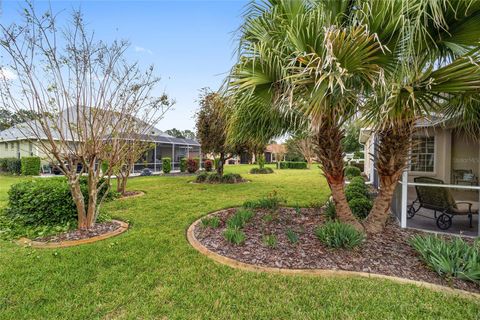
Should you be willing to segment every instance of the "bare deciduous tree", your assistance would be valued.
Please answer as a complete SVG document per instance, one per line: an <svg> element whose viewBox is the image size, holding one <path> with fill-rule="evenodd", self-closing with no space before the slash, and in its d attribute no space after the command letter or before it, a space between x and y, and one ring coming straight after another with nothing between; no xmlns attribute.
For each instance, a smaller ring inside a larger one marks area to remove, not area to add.
<svg viewBox="0 0 480 320"><path fill-rule="evenodd" d="M22 24L0 25L0 48L2 52L2 63L0 70L12 70L16 75L16 79L8 78L0 71L0 91L3 104L12 110L27 110L39 115L36 120L27 122L19 127L24 137L34 142L50 161L56 164L67 178L78 213L78 228L83 229L92 227L95 223L103 199L98 199L99 189L110 189L110 174L115 166L131 152L130 144L121 142L125 139L134 139L150 134L152 129L172 104L165 94L153 98L153 92L159 80L154 74L153 65L143 72L136 63L128 63L124 57L129 45L127 41L114 41L111 45L94 39L93 33L87 32L81 12L73 11L70 25L63 27L57 25L57 17L50 10L39 16L32 5L28 4L24 11ZM79 180L81 175L86 175L88 180L88 195L82 193ZM110 165L108 172L102 172L100 164L106 160Z"/></svg>

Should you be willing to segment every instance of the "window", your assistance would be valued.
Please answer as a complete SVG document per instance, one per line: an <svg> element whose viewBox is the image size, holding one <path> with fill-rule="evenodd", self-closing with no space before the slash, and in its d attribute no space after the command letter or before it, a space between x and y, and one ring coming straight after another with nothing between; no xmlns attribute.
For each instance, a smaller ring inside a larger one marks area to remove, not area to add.
<svg viewBox="0 0 480 320"><path fill-rule="evenodd" d="M10 149L13 150L14 150L14 144L15 146L14 142L11 142L11 144Z"/></svg>
<svg viewBox="0 0 480 320"><path fill-rule="evenodd" d="M411 166L410 170L418 172L434 172L435 146L435 137L415 137L413 141L412 151L411 158Z"/></svg>
<svg viewBox="0 0 480 320"><path fill-rule="evenodd" d="M8 151L8 142L5 142L5 151Z"/></svg>

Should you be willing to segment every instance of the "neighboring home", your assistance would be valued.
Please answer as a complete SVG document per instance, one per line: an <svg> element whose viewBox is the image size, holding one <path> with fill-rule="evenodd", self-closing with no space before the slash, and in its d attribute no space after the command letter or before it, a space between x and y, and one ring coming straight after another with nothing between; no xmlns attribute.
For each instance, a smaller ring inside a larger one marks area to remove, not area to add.
<svg viewBox="0 0 480 320"><path fill-rule="evenodd" d="M446 207L440 202L465 201L471 204L471 212L478 213L480 200L479 196L480 154L480 140L470 136L450 123L437 119L431 119L417 122L418 132L414 138L408 169L403 175L402 179L399 183L392 202L392 212L396 215L402 226L437 231L442 231L438 224L443 225L438 220L442 212L438 209L436 215L432 209L419 208L422 201L413 202L418 198L418 190L422 194L426 192L434 196L434 205ZM374 131L368 128L363 128L360 133L360 141L365 147L365 168L364 172L369 180L376 188L380 188L374 162L375 148L377 137ZM469 227L469 220L467 215L448 215L439 219L445 219L447 223L446 227L451 223L448 232L465 234L473 236L479 235L479 223L478 214L473 214L473 228ZM462 210L456 211L465 211L462 205L454 205ZM442 181L445 186L437 187ZM437 180L427 179L418 177L432 178Z"/></svg>
<svg viewBox="0 0 480 320"><path fill-rule="evenodd" d="M134 172L139 172L144 168L148 168L154 171L161 171L162 167L162 159L168 157L172 159L172 170L179 170L180 158L201 157L201 150L200 145L197 141L190 139L175 138L155 128L154 127L148 135L142 135L142 140L151 141L155 146L144 155L137 163L134 168ZM42 173L50 173L55 163L49 163L49 157L42 152L39 140L33 132L31 128L37 128L34 122L19 124L0 132L0 158L11 157L20 158L26 156L39 156L42 160ZM59 140L60 133L53 131L54 139ZM59 117L65 124L64 116ZM35 133L42 131L35 129ZM46 140L46 135L43 139Z"/></svg>
<svg viewBox="0 0 480 320"><path fill-rule="evenodd" d="M287 150L285 144L278 144L274 143L266 146L264 152L265 159L266 163L274 163L280 161L285 161L285 155ZM248 153L246 152L239 155L237 155L227 161L228 164L248 164L255 163L256 159L254 154Z"/></svg>

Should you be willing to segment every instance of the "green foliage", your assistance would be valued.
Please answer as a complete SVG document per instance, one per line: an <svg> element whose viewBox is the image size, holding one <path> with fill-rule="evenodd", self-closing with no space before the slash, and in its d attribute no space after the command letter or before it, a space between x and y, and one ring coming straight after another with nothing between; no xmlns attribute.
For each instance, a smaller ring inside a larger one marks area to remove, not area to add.
<svg viewBox="0 0 480 320"><path fill-rule="evenodd" d="M266 158L265 160L265 156L266 155L263 154L259 155L257 159L257 163L259 167L259 169L263 169L265 166Z"/></svg>
<svg viewBox="0 0 480 320"><path fill-rule="evenodd" d="M0 172L17 175L21 175L21 160L16 158L11 157L13 158L0 158Z"/></svg>
<svg viewBox="0 0 480 320"><path fill-rule="evenodd" d="M194 173L198 171L199 167L199 160L197 159L189 158L187 161L187 169L188 173Z"/></svg>
<svg viewBox="0 0 480 320"><path fill-rule="evenodd" d="M356 197L347 202L349 206L355 216L360 219L364 219L367 217L371 210L373 206L373 204L371 200L364 197Z"/></svg>
<svg viewBox="0 0 480 320"><path fill-rule="evenodd" d="M222 175L221 175L217 173L208 174L207 172L207 176L205 180L208 183L222 183Z"/></svg>
<svg viewBox="0 0 480 320"><path fill-rule="evenodd" d="M225 239L229 242L236 245L240 245L243 244L246 238L245 233L241 230L237 229L227 228L224 232L223 234Z"/></svg>
<svg viewBox="0 0 480 320"><path fill-rule="evenodd" d="M198 174L196 178L195 182L200 183L202 183L206 181L209 176L209 174L205 172L201 172L203 173Z"/></svg>
<svg viewBox="0 0 480 320"><path fill-rule="evenodd" d="M22 157L21 160L21 171L22 175L29 175L38 176L40 173L40 169L41 161L40 157L32 156L34 157Z"/></svg>
<svg viewBox="0 0 480 320"><path fill-rule="evenodd" d="M220 221L219 217L214 216L212 217L206 217L201 220L201 222L204 227L217 228L220 226Z"/></svg>
<svg viewBox="0 0 480 320"><path fill-rule="evenodd" d="M279 169L307 169L307 163L305 162L283 161L279 163L280 165Z"/></svg>
<svg viewBox="0 0 480 320"><path fill-rule="evenodd" d="M77 218L77 212L75 204L72 198L69 186L66 179L62 177L60 178L36 179L28 180L12 185L8 193L9 197L8 207L5 210L5 215L11 220L25 225L46 226L57 226L75 222ZM85 198L85 203L88 203L88 188L86 178L81 178L80 183L81 189ZM100 201L105 192L106 188L102 188L99 192L98 197L98 201ZM115 198L116 194L110 191L106 198L107 200Z"/></svg>
<svg viewBox="0 0 480 320"><path fill-rule="evenodd" d="M186 173L187 167L187 159L185 158L181 158L180 161L180 172L184 173L185 171Z"/></svg>
<svg viewBox="0 0 480 320"><path fill-rule="evenodd" d="M409 242L412 247L419 253L423 261L430 267L437 272L440 276L448 278L454 277L473 282L480 283L480 240L477 239L474 244L469 244L459 237L449 241L433 235L425 236L416 235L411 238Z"/></svg>
<svg viewBox="0 0 480 320"><path fill-rule="evenodd" d="M355 177L354 176L351 180L350 178L350 183L347 185L355 185L363 187L367 190L367 187L365 183L365 179L363 177L359 176Z"/></svg>
<svg viewBox="0 0 480 320"><path fill-rule="evenodd" d="M277 237L273 234L268 234L270 235L265 235L262 237L262 241L264 244L266 246L270 248L275 248L277 245Z"/></svg>
<svg viewBox="0 0 480 320"><path fill-rule="evenodd" d="M353 184L348 184L345 188L345 193L347 197L347 200L357 197L355 194L361 195L365 197L368 197L368 189L365 184L361 185L357 183Z"/></svg>
<svg viewBox="0 0 480 320"><path fill-rule="evenodd" d="M274 172L272 168L268 167L260 168L255 167L250 170L250 174L270 174Z"/></svg>
<svg viewBox="0 0 480 320"><path fill-rule="evenodd" d="M348 224L344 224L337 221L327 221L325 224L319 227L315 230L315 234L322 243L329 247L334 248L342 248L351 249L361 244L364 239L364 235Z"/></svg>
<svg viewBox="0 0 480 320"><path fill-rule="evenodd" d="M244 208L255 209L264 209L277 210L280 205L283 202L277 194L275 190L274 192L270 193L267 197L263 197L259 199L255 200L249 200L244 202L243 206Z"/></svg>
<svg viewBox="0 0 480 320"><path fill-rule="evenodd" d="M346 166L344 172L345 170L345 175L348 179L352 179L350 178L361 176L361 171L358 167L352 166Z"/></svg>
<svg viewBox="0 0 480 320"><path fill-rule="evenodd" d="M247 222L252 218L253 218L255 214L252 210L242 209L238 209L236 213L231 217L228 219L226 223L228 228L236 228L240 229L244 227Z"/></svg>
<svg viewBox="0 0 480 320"><path fill-rule="evenodd" d="M218 169L219 167L220 158L215 158L214 161L214 165L215 169Z"/></svg>
<svg viewBox="0 0 480 320"><path fill-rule="evenodd" d="M237 183L244 182L244 180L241 176L240 174L233 173L229 173L222 176L217 173L210 173L204 172L197 175L196 180L197 183L203 183L218 184L222 183L223 184L232 184Z"/></svg>
<svg viewBox="0 0 480 320"><path fill-rule="evenodd" d="M335 220L336 218L336 210L334 201L331 199L329 199L325 204L325 206L324 213L328 220Z"/></svg>
<svg viewBox="0 0 480 320"><path fill-rule="evenodd" d="M228 183L230 184L242 182L244 181L241 175L233 173L223 174L221 181L223 183Z"/></svg>
<svg viewBox="0 0 480 320"><path fill-rule="evenodd" d="M206 161L205 159L204 165L205 169L207 172L211 172L213 169L213 162L211 160L207 159Z"/></svg>
<svg viewBox="0 0 480 320"><path fill-rule="evenodd" d="M108 170L109 166L109 165L108 161L102 161L101 165L101 169L104 174L106 174Z"/></svg>
<svg viewBox="0 0 480 320"><path fill-rule="evenodd" d="M171 172L172 168L171 162L171 158L170 158L167 157L162 159L162 169L165 174L167 174Z"/></svg>
<svg viewBox="0 0 480 320"><path fill-rule="evenodd" d="M365 157L365 155L363 151L355 151L354 154L354 158L357 159L364 159Z"/></svg>
<svg viewBox="0 0 480 320"><path fill-rule="evenodd" d="M286 234L287 237L291 244L295 244L299 241L299 237L297 233L296 233L291 229L287 229Z"/></svg>

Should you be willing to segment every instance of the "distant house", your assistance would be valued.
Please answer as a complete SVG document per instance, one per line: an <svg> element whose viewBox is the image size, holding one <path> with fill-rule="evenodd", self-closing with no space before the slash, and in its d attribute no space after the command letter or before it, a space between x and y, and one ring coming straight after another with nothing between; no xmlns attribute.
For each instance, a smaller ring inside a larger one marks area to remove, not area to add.
<svg viewBox="0 0 480 320"><path fill-rule="evenodd" d="M415 182L415 178L426 177L437 179L432 181L444 182L442 188L447 188L456 201L466 201L472 205L472 212L478 212L480 200L479 190L480 158L480 140L476 137L469 136L463 130L456 127L454 123L446 122L441 119L426 119L417 122L418 131L414 138L413 146L410 152L410 159L408 167L399 183L392 202L392 211L397 217L403 227L408 227L439 231L435 223L434 211L423 209L411 219L407 218L407 213L414 201L418 196L416 189L420 185ZM381 188L375 166L375 158L377 139L375 131L369 128L363 128L360 133L360 142L364 144L365 164L364 172L370 182L377 188ZM467 217L453 217L450 232L474 235L479 234L479 226L478 215L474 215L474 227L470 229ZM440 190L438 186L434 186L433 192ZM417 201L413 207L419 206Z"/></svg>
<svg viewBox="0 0 480 320"><path fill-rule="evenodd" d="M143 134L141 139L152 142L155 147L145 153L135 166L133 171L140 171L144 168L148 168L154 171L162 171L162 159L168 157L172 159L172 170L179 170L180 159L185 158L201 157L201 151L200 144L196 140L176 138L169 135L154 127L149 134ZM45 174L50 171L54 163L49 163L49 159L48 155L44 154L40 145L40 140L47 140L46 135L41 135L39 140L38 135L33 133L31 128L40 128L34 121L28 123L22 123L0 132L0 158L12 157L19 158L26 156L39 156L42 160L42 169ZM52 131L54 139L60 140L60 132ZM43 131L36 129L35 133ZM65 120L61 115L59 119Z"/></svg>
<svg viewBox="0 0 480 320"><path fill-rule="evenodd" d="M264 154L267 163L271 163L285 160L285 155L287 151L286 145L282 144L270 144L266 146Z"/></svg>

